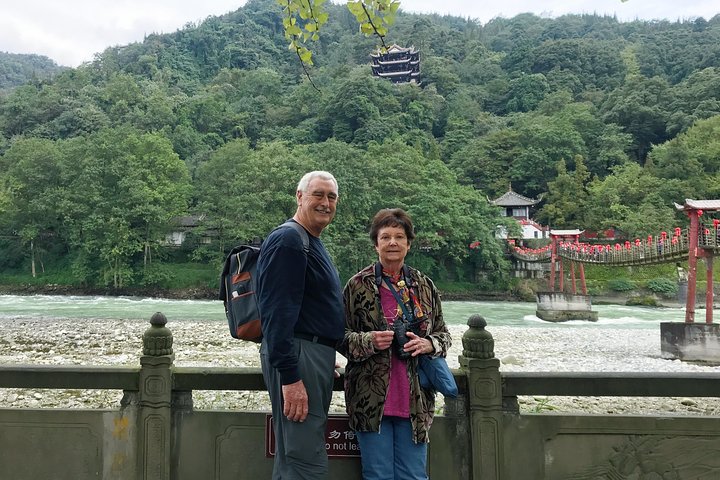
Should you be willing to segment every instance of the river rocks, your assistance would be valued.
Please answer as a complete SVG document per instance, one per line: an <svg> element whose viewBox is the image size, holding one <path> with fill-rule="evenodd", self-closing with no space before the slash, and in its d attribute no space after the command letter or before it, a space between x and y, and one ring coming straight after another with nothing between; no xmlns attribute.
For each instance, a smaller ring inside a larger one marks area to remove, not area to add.
<svg viewBox="0 0 720 480"><path fill-rule="evenodd" d="M661 358L659 331L615 328L567 328L555 326L530 328L489 325L487 329L494 335L496 357L502 359L501 371L658 371L717 371L717 367L705 367ZM7 318L0 320L0 364L109 365L138 366L142 348L142 334L149 326L148 322L90 319L73 320ZM230 337L225 323L216 321L171 321L167 325L174 335L175 366L244 367L259 367L259 345L235 340ZM519 397L518 402L522 412L578 412L608 414L664 414L719 415L720 411L716 399L600 397L539 397ZM0 407L35 408L116 408L122 397L122 391L92 390L50 390L0 389ZM270 410L267 392L203 391L193 393L194 406L199 409ZM458 357L462 350L461 336L468 327L462 325L452 325L453 346L448 356L450 368L458 368ZM343 392L335 392L331 406L332 412L344 412ZM338 354L338 360L343 366L346 360ZM438 403L442 406L442 396L438 395Z"/></svg>
<svg viewBox="0 0 720 480"><path fill-rule="evenodd" d="M513 355L508 355L500 359L501 363L504 365L521 365L524 363L515 356Z"/></svg>

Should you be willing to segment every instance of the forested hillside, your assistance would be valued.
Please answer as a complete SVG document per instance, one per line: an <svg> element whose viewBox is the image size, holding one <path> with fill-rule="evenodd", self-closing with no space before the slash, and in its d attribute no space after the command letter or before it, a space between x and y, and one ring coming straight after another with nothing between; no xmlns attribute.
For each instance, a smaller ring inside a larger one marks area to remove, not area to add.
<svg viewBox="0 0 720 480"><path fill-rule="evenodd" d="M238 242L261 236L294 212L293 189L302 172L319 168L333 171L341 185L337 219L323 236L345 279L374 257L366 235L369 220L378 207L399 206L410 210L419 231L410 262L442 281L468 281L501 286L508 266L494 231L505 220L486 201L512 189L529 197L545 194L539 220L558 228L619 228L636 237L682 223L671 203L686 198L720 198L720 16L688 22L618 22L615 18L575 14L552 19L526 14L481 25L468 19L400 13L385 43L416 47L421 53L421 85L397 85L372 77L368 57L376 47L376 39L363 37L346 6L329 6L330 18L314 51L313 88L284 38L281 13L274 0L251 0L240 10L169 34L148 36L143 42L106 49L92 63L60 72L48 80L33 79L0 98L0 271L29 270L33 259L38 273L56 268L72 272L72 280L89 285L152 285L164 282L163 265L188 259L218 266L225 252ZM188 215L197 223L181 249L167 248L164 238Z"/></svg>
<svg viewBox="0 0 720 480"><path fill-rule="evenodd" d="M14 87L25 83L34 79L46 79L50 77L63 69L47 57L38 55L16 54L5 53L0 51L0 95Z"/></svg>

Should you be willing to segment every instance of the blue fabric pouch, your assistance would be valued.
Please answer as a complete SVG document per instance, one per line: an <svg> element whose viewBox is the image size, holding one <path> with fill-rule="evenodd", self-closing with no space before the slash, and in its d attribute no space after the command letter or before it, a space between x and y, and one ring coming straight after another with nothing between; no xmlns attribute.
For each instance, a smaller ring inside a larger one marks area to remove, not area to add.
<svg viewBox="0 0 720 480"><path fill-rule="evenodd" d="M444 357L431 357L427 355L420 355L418 358L418 373L421 387L425 389L432 389L440 392L446 397L457 397L458 393L458 388L452 373Z"/></svg>

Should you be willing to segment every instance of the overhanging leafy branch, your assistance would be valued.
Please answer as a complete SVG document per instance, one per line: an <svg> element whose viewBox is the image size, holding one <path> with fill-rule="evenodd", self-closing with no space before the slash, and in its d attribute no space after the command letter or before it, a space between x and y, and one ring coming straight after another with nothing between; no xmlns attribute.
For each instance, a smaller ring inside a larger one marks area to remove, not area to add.
<svg viewBox="0 0 720 480"><path fill-rule="evenodd" d="M326 0L276 0L284 12L283 25L286 39L290 40L289 49L295 52L302 65L306 76L312 82L309 73L308 67L313 65L312 52L308 46L308 42L318 40L322 26L328 21L329 16L324 7ZM377 36L381 44L380 49L384 51L387 49L384 39L388 31L388 27L394 23L396 13L400 5L398 0L358 0L347 2L348 9L355 17L359 24L360 31L367 36Z"/></svg>

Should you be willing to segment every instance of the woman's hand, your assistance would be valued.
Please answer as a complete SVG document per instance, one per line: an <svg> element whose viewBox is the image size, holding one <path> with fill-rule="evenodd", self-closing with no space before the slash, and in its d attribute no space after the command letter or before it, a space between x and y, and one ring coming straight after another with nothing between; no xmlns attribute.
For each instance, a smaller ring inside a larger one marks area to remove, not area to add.
<svg viewBox="0 0 720 480"><path fill-rule="evenodd" d="M406 352L410 352L413 357L417 356L421 354L429 354L433 352L434 348L432 343L429 339L420 337L414 333L408 331L407 335L410 340L405 344L404 351Z"/></svg>
<svg viewBox="0 0 720 480"><path fill-rule="evenodd" d="M376 350L384 350L390 347L392 343L394 332L391 330L382 330L380 331L372 331L372 343Z"/></svg>

